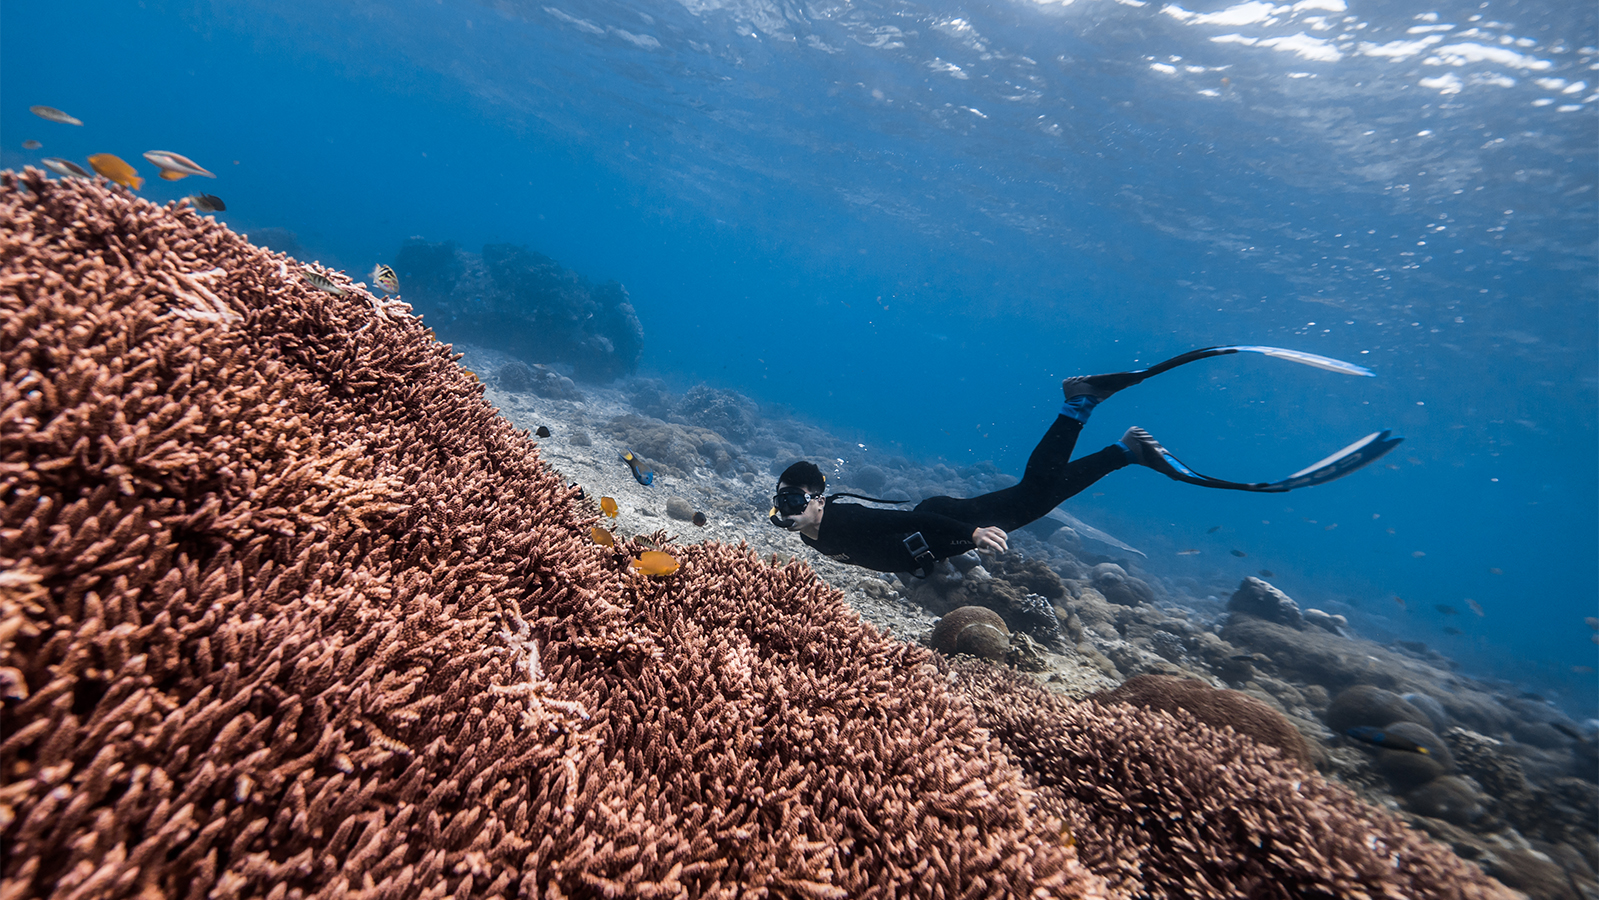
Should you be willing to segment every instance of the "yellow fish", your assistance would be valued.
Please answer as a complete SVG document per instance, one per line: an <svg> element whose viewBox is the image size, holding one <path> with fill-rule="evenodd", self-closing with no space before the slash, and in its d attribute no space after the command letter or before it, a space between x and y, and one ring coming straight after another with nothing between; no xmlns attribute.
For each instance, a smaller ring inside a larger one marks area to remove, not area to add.
<svg viewBox="0 0 1600 900"><path fill-rule="evenodd" d="M664 576L672 574L678 570L679 564L677 560L668 554L660 551L645 551L640 557L631 561L629 565L636 573L652 576Z"/></svg>
<svg viewBox="0 0 1600 900"><path fill-rule="evenodd" d="M94 171L114 182L137 191L142 186L144 179L138 175L135 169L122 159L112 154L104 153L91 155L88 159Z"/></svg>
<svg viewBox="0 0 1600 900"><path fill-rule="evenodd" d="M179 180L183 178L188 177L188 173L171 170L161 170L158 176L164 180L173 181Z"/></svg>
<svg viewBox="0 0 1600 900"><path fill-rule="evenodd" d="M608 547L615 546L615 541L610 532L602 528L596 526L591 528L591 536L594 542L599 545Z"/></svg>
<svg viewBox="0 0 1600 900"><path fill-rule="evenodd" d="M610 497L602 497L600 501L600 506L603 513L607 516L612 518L616 518L620 512L616 501Z"/></svg>

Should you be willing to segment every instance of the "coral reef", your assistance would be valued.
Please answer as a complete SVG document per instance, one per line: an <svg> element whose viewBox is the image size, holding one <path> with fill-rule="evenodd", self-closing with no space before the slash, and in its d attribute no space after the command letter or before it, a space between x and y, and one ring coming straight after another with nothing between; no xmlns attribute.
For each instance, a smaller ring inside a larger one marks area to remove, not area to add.
<svg viewBox="0 0 1600 900"><path fill-rule="evenodd" d="M524 436L482 402L482 391L399 305L309 290L275 257L182 207L162 207L87 181L52 182L32 169L0 184L0 403L6 410L0 466L0 667L7 699L0 711L0 893L9 896L735 896L1103 896L1100 880L1079 865L1023 778L921 651L870 629L803 565L773 566L725 544L673 549L683 568L673 579L630 578L622 565L639 543L600 548L586 538L593 518Z"/></svg>
<svg viewBox="0 0 1600 900"><path fill-rule="evenodd" d="M1126 705L1073 704L1022 677L984 664L952 662L961 690L971 698L981 724L995 734L1037 783L1049 810L1066 818L1084 862L1107 879L1118 894L1142 897L1267 897L1276 898L1381 896L1513 899L1514 895L1471 866L1350 794L1236 734L1215 730L1186 713L1145 710Z"/></svg>
<svg viewBox="0 0 1600 900"><path fill-rule="evenodd" d="M1140 675L1130 679L1115 690L1096 694L1091 699L1103 703L1125 703L1143 708L1167 711L1183 710L1214 729L1230 728L1264 746L1277 748L1285 759L1308 770L1312 769L1311 755L1303 737L1280 713L1264 703L1238 691L1218 690L1194 680L1154 675Z"/></svg>
<svg viewBox="0 0 1600 900"><path fill-rule="evenodd" d="M738 443L746 442L755 431L756 411L754 403L737 393L700 384L689 389L673 408L673 415L690 424L712 430Z"/></svg>
<svg viewBox="0 0 1600 900"><path fill-rule="evenodd" d="M939 619L930 638L930 645L935 649L947 654L963 653L1003 662L1010 647L1010 633L1003 619L991 610L980 606L967 606L953 610Z"/></svg>
<svg viewBox="0 0 1600 900"><path fill-rule="evenodd" d="M481 256L463 251L454 242L432 243L414 237L401 246L393 262L408 300L440 334L451 340L475 341L504 351L523 360L571 365L580 379L603 382L633 372L643 348L643 330L623 286L615 282L594 285L547 257L523 247L504 244L485 245Z"/></svg>

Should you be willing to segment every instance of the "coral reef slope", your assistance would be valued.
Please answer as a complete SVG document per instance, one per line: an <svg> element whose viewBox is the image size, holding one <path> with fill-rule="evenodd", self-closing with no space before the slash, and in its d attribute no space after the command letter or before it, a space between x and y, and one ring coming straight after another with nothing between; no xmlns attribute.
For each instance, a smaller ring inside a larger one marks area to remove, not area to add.
<svg viewBox="0 0 1600 900"><path fill-rule="evenodd" d="M533 444L481 400L481 388L402 305L381 303L334 272L338 296L306 285L296 262L260 249L182 206L157 207L110 188L27 172L0 185L0 405L4 410L0 527L0 734L1 892L8 896L591 896L595 895L728 896L764 889L781 896L1100 896L1099 883L1030 811L1035 796L917 649L880 636L802 565L777 568L727 545L674 549L683 567L671 580L626 575L634 542L603 549L586 537L595 515L537 457Z"/></svg>
<svg viewBox="0 0 1600 900"><path fill-rule="evenodd" d="M484 389L402 304L380 300L346 278L261 249L182 205L154 206L117 188L30 171L0 174L0 785L0 896L105 897L1043 897L1176 896L1188 885L1233 895L1496 897L1500 887L1447 853L1241 738L1180 716L1066 701L1014 676L941 659L867 626L809 568L726 545L672 546L663 533L592 543L595 510L539 459L535 445L482 400ZM670 551L682 567L660 580L629 574L629 558L648 547Z"/></svg>

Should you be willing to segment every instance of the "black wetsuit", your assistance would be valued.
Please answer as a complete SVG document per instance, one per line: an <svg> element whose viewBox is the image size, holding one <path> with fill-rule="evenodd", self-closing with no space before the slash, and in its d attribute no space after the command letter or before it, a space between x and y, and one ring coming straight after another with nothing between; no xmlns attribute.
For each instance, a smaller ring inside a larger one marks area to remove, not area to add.
<svg viewBox="0 0 1600 900"><path fill-rule="evenodd" d="M1083 423L1060 414L1031 454L1021 481L1012 487L966 499L938 496L925 499L910 511L873 508L829 497L816 540L802 535L804 543L838 561L884 572L913 572L922 567L905 543L907 538L919 532L933 559L944 559L974 549L972 534L977 527L995 526L1009 532L1033 522L1107 474L1130 464L1126 453L1115 444L1088 456L1068 461Z"/></svg>

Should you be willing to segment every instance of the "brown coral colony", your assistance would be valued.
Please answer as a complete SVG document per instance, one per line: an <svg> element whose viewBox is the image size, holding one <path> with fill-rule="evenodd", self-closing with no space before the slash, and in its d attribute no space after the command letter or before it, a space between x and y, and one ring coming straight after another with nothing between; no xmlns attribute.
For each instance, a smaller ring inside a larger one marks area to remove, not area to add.
<svg viewBox="0 0 1600 900"><path fill-rule="evenodd" d="M1508 896L1475 869L1254 742L1177 713L1068 701L983 662L952 663L865 626L805 565L771 566L746 549L711 543L670 548L683 567L673 578L632 578L590 535L593 515L522 434L483 403L482 389L402 304L377 300L340 277L341 295L308 286L294 261L262 249L182 205L157 206L113 187L29 170L0 177L0 791L0 896L108 897L1044 896Z"/></svg>

